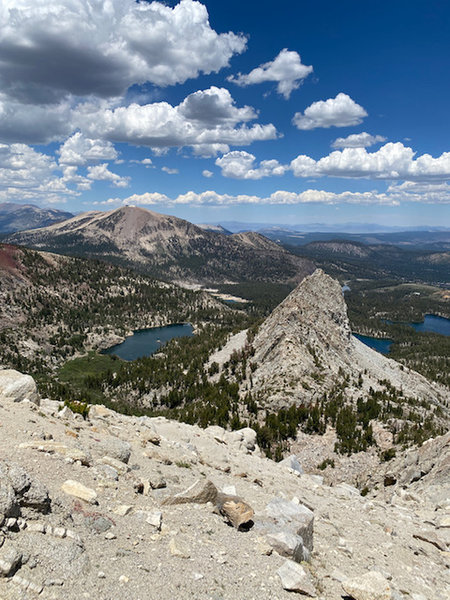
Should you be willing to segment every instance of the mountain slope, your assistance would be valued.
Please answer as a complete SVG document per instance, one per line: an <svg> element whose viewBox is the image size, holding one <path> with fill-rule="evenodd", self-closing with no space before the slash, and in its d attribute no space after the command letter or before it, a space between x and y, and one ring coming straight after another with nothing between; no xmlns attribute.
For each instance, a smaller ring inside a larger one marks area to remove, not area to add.
<svg viewBox="0 0 450 600"><path fill-rule="evenodd" d="M124 416L100 406L91 406L86 420L54 401L42 400L40 406L3 397L0 387L0 455L2 542L0 549L1 565L0 596L9 600L29 598L76 600L83 598L123 598L195 600L275 599L288 600L307 597L284 590L278 571L287 564L315 586L314 596L324 600L336 600L346 595L347 579L365 580L376 575L388 591L363 597L375 599L448 600L448 514L445 501L449 492L448 469L437 494L429 495L426 488L418 503L408 483L390 500L361 496L355 488L344 484L330 487L319 478L306 473L299 477L284 465L259 456L258 448L248 442L252 430L230 432L217 427L205 429L160 418ZM254 509L253 527L243 532L227 525L210 503L173 504L165 501L199 481L195 489L205 487L208 479L221 491L234 492ZM291 562L294 546L289 550L293 533L310 522L310 535L314 546L310 562L301 566ZM76 497L84 492L91 504Z"/></svg>
<svg viewBox="0 0 450 600"><path fill-rule="evenodd" d="M215 283L260 280L281 282L290 281L298 282L313 270L313 264L307 259L295 256L259 234L242 234L230 236L205 230L182 219L159 214L146 209L134 207L123 207L112 211L84 213L60 224L32 231L17 233L7 238L8 242L66 254L73 254L98 258L131 267L160 278L201 283Z"/></svg>
<svg viewBox="0 0 450 600"><path fill-rule="evenodd" d="M326 392L332 389L340 378L346 378L347 396L355 399L361 392L380 388L381 382L386 381L407 396L413 396L434 403L442 403L450 398L448 390L430 382L414 371L404 370L402 366L371 349L352 336L345 303L340 284L319 269L303 281L272 313L261 326L253 342L255 352L253 360L257 366L252 375L253 388L264 393L267 403L276 406L285 406L295 402L310 402L321 400Z"/></svg>
<svg viewBox="0 0 450 600"><path fill-rule="evenodd" d="M92 260L69 257L0 244L0 364L26 369L34 375L52 371L77 353L84 353L91 349L105 348L121 341L132 330L188 321L197 327L212 321L217 328L235 312L204 292L190 290L158 281L130 270Z"/></svg>
<svg viewBox="0 0 450 600"><path fill-rule="evenodd" d="M12 203L0 203L0 233L7 233L43 227L69 219L74 216L71 213L49 208L43 208L33 205L24 205Z"/></svg>
<svg viewBox="0 0 450 600"><path fill-rule="evenodd" d="M316 241L300 246L285 244L285 247L295 254L308 258L313 261L327 272L346 279L352 278L363 279L401 278L411 281L421 281L433 283L439 282L448 283L448 267L449 255L448 251L435 252L431 249L417 249L379 242L371 243L341 239L333 240Z"/></svg>

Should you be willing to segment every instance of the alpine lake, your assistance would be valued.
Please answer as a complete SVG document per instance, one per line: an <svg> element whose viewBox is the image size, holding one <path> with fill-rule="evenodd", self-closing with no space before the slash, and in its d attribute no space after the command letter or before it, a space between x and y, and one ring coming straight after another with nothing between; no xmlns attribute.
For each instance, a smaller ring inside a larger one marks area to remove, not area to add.
<svg viewBox="0 0 450 600"><path fill-rule="evenodd" d="M450 336L450 319L434 315L426 314L423 322L406 322L401 324L409 326L420 332L432 332L447 336ZM376 350L381 353L388 354L392 344L392 340L385 338L379 338L355 334L355 337L371 348ZM390 324L398 324L397 322L386 320L385 323Z"/></svg>
<svg viewBox="0 0 450 600"><path fill-rule="evenodd" d="M151 356L159 350L162 346L173 338L190 337L194 335L192 325L185 323L180 324L174 324L161 327L157 327L137 330L130 336L126 338L123 342L103 350L102 354L114 355L126 361L132 361L139 358Z"/></svg>
<svg viewBox="0 0 450 600"><path fill-rule="evenodd" d="M142 357L147 357L152 355L158 351L164 344L174 338L193 336L193 326L187 323L181 323L158 327L136 330L133 335L128 337L121 343L108 348L101 353L115 356L127 361L132 361ZM424 332L432 332L448 336L450 335L450 319L434 315L426 314L423 322L417 323L402 323L412 327L417 331ZM383 354L389 354L392 343L392 340L384 338L379 338L355 334L355 337L371 348ZM385 323L392 324L395 322L389 321Z"/></svg>

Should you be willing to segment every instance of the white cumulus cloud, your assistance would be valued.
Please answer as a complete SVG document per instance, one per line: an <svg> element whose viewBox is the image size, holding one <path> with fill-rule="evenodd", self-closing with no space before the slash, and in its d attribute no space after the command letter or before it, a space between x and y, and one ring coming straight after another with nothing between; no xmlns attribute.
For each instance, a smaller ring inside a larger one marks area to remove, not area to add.
<svg viewBox="0 0 450 600"><path fill-rule="evenodd" d="M364 148L346 148L341 151L335 151L317 161L305 155L300 155L292 161L290 166L295 176L302 177L312 177L323 176L357 178L368 178L390 180L421 181L446 180L450 178L450 153L444 153L436 159L427 153L416 158L412 148L405 147L401 142L384 144L378 151L370 153Z"/></svg>
<svg viewBox="0 0 450 600"><path fill-rule="evenodd" d="M285 48L278 54L274 60L261 65L247 74L240 73L236 76L229 76L227 80L241 86L245 86L267 82L277 82L277 92L281 95L288 99L293 90L299 88L304 79L313 71L313 66L306 66L302 64L300 55L295 51L290 51Z"/></svg>
<svg viewBox="0 0 450 600"><path fill-rule="evenodd" d="M187 146L198 147L200 153L216 151L224 148L229 145L245 145L258 141L277 138L277 133L274 125L247 125L248 121L254 119L257 115L251 107L236 108L235 102L227 89L214 87L193 93L176 106L163 102L141 105L135 103L114 108L105 107L96 103L85 103L78 108L75 118L75 125L88 136L94 139L101 138L116 142L124 142L156 148L180 147Z"/></svg>
<svg viewBox="0 0 450 600"><path fill-rule="evenodd" d="M6 201L17 200L39 200L47 202L62 202L64 196L75 193L67 187L66 182L60 175L58 166L54 159L48 155L39 152L24 144L18 143L16 144L0 144L0 200Z"/></svg>
<svg viewBox="0 0 450 600"><path fill-rule="evenodd" d="M344 138L340 137L335 140L331 145L334 148L350 148L369 147L376 144L381 143L386 141L386 138L380 135L372 135L366 132L364 132L357 134L352 134Z"/></svg>
<svg viewBox="0 0 450 600"><path fill-rule="evenodd" d="M69 138L63 143L58 151L60 164L76 166L81 166L105 160L117 160L118 154L112 143L107 141L87 138L81 133L77 132Z"/></svg>
<svg viewBox="0 0 450 600"><path fill-rule="evenodd" d="M399 201L395 198L391 198L386 194L375 191L367 192L346 192L337 193L321 190L308 189L302 192L294 192L279 190L267 196L240 194L236 195L216 193L213 189L198 193L191 191L173 198L157 192L131 195L120 202L125 205L154 205L174 206L181 205L200 206L204 205L213 206L256 205L293 205L314 203L331 205L340 203L355 204L363 204L398 205ZM115 198L104 202L105 204L112 203L117 203L119 199Z"/></svg>
<svg viewBox="0 0 450 600"><path fill-rule="evenodd" d="M7 143L24 143L31 144L40 143L45 144L66 138L73 131L72 122L72 110L71 105L67 100L51 106L45 105L24 104L18 101L9 99L5 94L0 92L0 140Z"/></svg>
<svg viewBox="0 0 450 600"><path fill-rule="evenodd" d="M324 101L319 101L315 102L305 109L304 113L296 112L293 118L293 123L299 130L309 130L317 128L343 127L359 125L368 114L363 107L359 105L345 93L339 93L335 98L331 98Z"/></svg>
<svg viewBox="0 0 450 600"><path fill-rule="evenodd" d="M109 170L106 162L102 164L88 167L87 172L88 170L87 178L98 181L108 181L112 183L115 187L127 187L129 184L129 177L123 177Z"/></svg>
<svg viewBox="0 0 450 600"><path fill-rule="evenodd" d="M158 192L148 192L141 194L134 194L124 199L114 198L101 202L101 204L115 204L153 206L199 206L270 205L292 205L311 204L334 205L338 204L395 206L409 202L418 202L432 204L450 204L450 186L446 186L444 191L441 186L439 198L435 193L434 186L420 189L416 187L415 191L396 186L385 192L380 192L376 190L360 192L344 191L338 193L326 190L309 189L299 192L278 190L267 196L240 194L236 195L228 194L221 194L213 190L207 190L203 192L188 191L173 198Z"/></svg>
<svg viewBox="0 0 450 600"><path fill-rule="evenodd" d="M242 52L246 46L246 37L231 32L219 34L210 27L207 9L202 3L192 0L182 0L172 8L161 2L137 2L133 0L60 0L56 2L45 0L3 0L0 10L0 87L8 95L25 102L38 104L53 103L67 95L82 96L93 95L105 98L121 96L132 84L150 82L160 87L181 83L200 74L216 72L227 65L234 54Z"/></svg>
<svg viewBox="0 0 450 600"><path fill-rule="evenodd" d="M161 87L182 83L191 78L218 71L228 65L231 57L246 49L246 36L231 33L218 33L210 27L207 9L202 3L194 0L182 0L172 8L164 2L138 2L134 0L61 0L57 2L46 0L3 0L0 4L0 141L45 144L66 138L77 129L73 121L73 112L80 103L103 100L109 106L121 104L126 93L131 87L149 83Z"/></svg>
<svg viewBox="0 0 450 600"><path fill-rule="evenodd" d="M254 155L244 151L232 151L215 160L215 164L221 168L223 176L239 179L259 179L270 176L280 176L284 174L288 167L279 163L277 160L265 160L260 162L259 165L255 164L256 158Z"/></svg>

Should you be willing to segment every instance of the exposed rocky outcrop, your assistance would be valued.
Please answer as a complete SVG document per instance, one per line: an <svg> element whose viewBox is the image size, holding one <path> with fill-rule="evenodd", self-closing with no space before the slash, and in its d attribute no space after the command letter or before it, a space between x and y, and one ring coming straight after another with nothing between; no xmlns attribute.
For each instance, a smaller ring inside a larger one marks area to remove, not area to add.
<svg viewBox="0 0 450 600"><path fill-rule="evenodd" d="M450 509L450 432L435 439L428 440L419 448L401 452L371 476L368 480L369 485L379 490L378 494L383 496L386 500L390 500L407 495L409 499L418 502L425 500L433 502L437 505L447 505Z"/></svg>
<svg viewBox="0 0 450 600"><path fill-rule="evenodd" d="M273 407L287 406L293 403L306 402L322 398L324 393L333 387L340 375L349 379L348 394L354 389L354 396L371 387L378 389L380 380L387 380L406 395L417 397L436 403L444 403L450 396L446 389L427 380L419 374L408 369L374 351L352 336L345 303L340 284L318 268L313 274L305 278L298 286L272 313L261 326L253 342L255 353L253 359L257 369L252 373L253 390L262 391L269 405ZM354 385L361 374L362 380L361 385Z"/></svg>
<svg viewBox="0 0 450 600"><path fill-rule="evenodd" d="M329 600L347 596L357 600L446 600L449 583L449 504L439 498L449 497L448 438L438 438L395 459L426 473L417 482L407 477L393 495L385 497L383 488L363 497L350 485L328 487L317 477L299 471L293 458L283 466L261 456L250 429L230 433L216 426L204 429L160 418L123 416L101 406L91 407L87 420L43 398L39 407L29 401L0 403L0 597L15 600L31 597L72 600L87 597L105 599L122 597L180 599L292 598L293 593ZM239 502L252 512L253 527L240 527L229 517L241 514ZM401 464L389 463L395 476L401 477ZM86 457L84 464L77 456Z"/></svg>

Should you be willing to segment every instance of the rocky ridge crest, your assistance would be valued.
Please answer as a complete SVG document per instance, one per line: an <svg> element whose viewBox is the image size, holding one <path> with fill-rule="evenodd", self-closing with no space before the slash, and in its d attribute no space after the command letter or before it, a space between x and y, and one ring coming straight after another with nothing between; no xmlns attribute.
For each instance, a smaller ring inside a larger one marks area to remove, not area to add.
<svg viewBox="0 0 450 600"><path fill-rule="evenodd" d="M305 278L262 324L253 342L255 353L253 358L256 368L252 375L253 390L264 392L268 405L275 407L288 406L294 402L310 402L321 399L326 391L332 388L340 374L350 379L348 394L356 396L363 390L380 388L380 381L387 380L396 388L401 389L405 395L417 396L438 404L445 403L450 397L448 391L437 384L430 382L421 375L374 351L352 336L345 302L340 284L318 268L313 274ZM353 382L359 379L360 373L362 378L361 386L355 386Z"/></svg>

